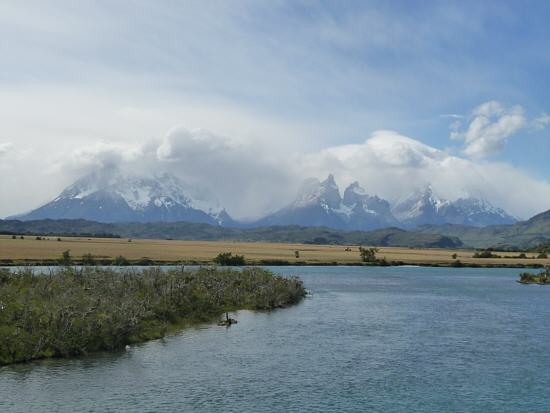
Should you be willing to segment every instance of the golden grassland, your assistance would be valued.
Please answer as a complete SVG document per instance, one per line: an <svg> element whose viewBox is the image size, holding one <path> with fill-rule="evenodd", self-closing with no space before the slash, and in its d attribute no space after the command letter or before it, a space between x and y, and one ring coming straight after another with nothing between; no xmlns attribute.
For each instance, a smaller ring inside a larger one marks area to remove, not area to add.
<svg viewBox="0 0 550 413"><path fill-rule="evenodd" d="M60 258L63 251L70 250L71 257L78 259L88 252L98 259L105 258L114 258L121 255L130 260L138 260L144 258L163 263L180 262L210 263L219 252L230 252L244 256L249 263L259 263L263 260L284 260L290 263L313 264L329 263L348 264L360 264L358 246L294 244L255 242L206 241L191 241L103 238L61 237L59 242L57 237L52 236L37 240L35 236L26 236L22 239L14 239L10 236L0 236L0 262L22 263L54 260ZM450 265L455 261L452 254L457 254L456 258L465 264L490 265L502 266L511 265L550 265L550 259L537 259L535 254L527 253L527 259L511 258L472 258L473 250L421 249L390 247L381 247L376 257L380 259L385 258L388 262L397 261L408 264L429 265ZM494 252L501 256L515 256L519 254L508 252ZM295 255L295 251L299 251L299 259ZM352 251L345 251L349 247Z"/></svg>

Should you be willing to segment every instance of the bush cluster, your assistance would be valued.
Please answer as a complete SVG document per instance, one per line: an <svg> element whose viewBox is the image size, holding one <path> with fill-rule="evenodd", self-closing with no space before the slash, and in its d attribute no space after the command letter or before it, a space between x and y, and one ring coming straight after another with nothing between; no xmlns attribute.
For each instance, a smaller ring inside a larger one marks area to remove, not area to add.
<svg viewBox="0 0 550 413"><path fill-rule="evenodd" d="M164 336L169 328L187 321L207 321L223 312L238 309L271 309L296 303L305 296L304 284L297 278L285 278L259 268L246 268L241 271L227 269L205 268L192 272L179 269L164 271L156 267L139 271L128 269L118 272L114 270L90 266L79 269L68 267L61 268L50 274L35 274L30 270L21 270L13 273L0 268L0 365L48 357L65 357L85 354L96 351L121 349L127 344Z"/></svg>
<svg viewBox="0 0 550 413"><path fill-rule="evenodd" d="M216 256L213 260L216 264L223 266L242 266L246 264L244 256L240 255L234 255L230 252L224 252L226 253L221 253Z"/></svg>

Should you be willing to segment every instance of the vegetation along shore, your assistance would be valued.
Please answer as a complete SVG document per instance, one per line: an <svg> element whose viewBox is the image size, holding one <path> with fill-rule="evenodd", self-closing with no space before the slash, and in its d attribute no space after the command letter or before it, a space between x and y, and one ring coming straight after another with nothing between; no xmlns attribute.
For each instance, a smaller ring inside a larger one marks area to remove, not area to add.
<svg viewBox="0 0 550 413"><path fill-rule="evenodd" d="M153 267L139 271L128 269L120 271L92 266L79 269L72 267L60 267L47 274L35 274L29 269L14 271L0 268L0 365L52 357L66 357L82 355L98 351L123 349L126 345L162 337L169 332L183 327L191 323L211 321L224 312L241 309L268 310L298 303L306 294L302 281L297 278L284 278L264 269L251 267L237 271L225 268L203 268L193 271L176 268L166 271Z"/></svg>

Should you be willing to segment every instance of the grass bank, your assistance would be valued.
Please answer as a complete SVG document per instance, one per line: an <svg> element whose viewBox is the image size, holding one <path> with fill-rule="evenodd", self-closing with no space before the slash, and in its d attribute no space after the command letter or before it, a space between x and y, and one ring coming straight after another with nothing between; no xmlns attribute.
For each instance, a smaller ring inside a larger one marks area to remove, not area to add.
<svg viewBox="0 0 550 413"><path fill-rule="evenodd" d="M179 269L164 271L154 267L139 271L127 270L119 272L109 269L94 267L79 269L61 267L49 274L35 274L29 269L13 272L0 269L0 365L51 357L65 357L85 355L91 352L122 349L125 345L162 337L168 332L187 324L211 320L226 311L241 309L272 309L286 306L299 302L305 295L303 284L298 278L285 278L259 268L245 268L240 271L221 268L203 268L192 272Z"/></svg>
<svg viewBox="0 0 550 413"><path fill-rule="evenodd" d="M254 265L363 265L357 245L316 245L276 243L216 241L191 241L101 238L80 238L76 237L50 238L45 237L17 239L0 235L0 266L35 265L57 265L64 251L69 251L74 264L80 264L86 255L91 254L98 265L116 265L119 257L124 257L128 264L137 265L208 265L222 251L244 256L247 264ZM525 257L503 258L510 253L494 251L501 258L474 258L477 251L464 249L412 248L396 247L379 247L376 257L390 265L404 265L488 267L512 267L521 268L550 266L550 259L538 258L538 253L526 253Z"/></svg>

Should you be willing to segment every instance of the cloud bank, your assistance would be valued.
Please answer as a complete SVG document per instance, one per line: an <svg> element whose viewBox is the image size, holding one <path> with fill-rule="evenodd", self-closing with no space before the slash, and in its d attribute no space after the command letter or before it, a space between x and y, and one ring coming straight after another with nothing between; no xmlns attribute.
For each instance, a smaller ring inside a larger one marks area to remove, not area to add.
<svg viewBox="0 0 550 413"><path fill-rule="evenodd" d="M550 183L533 178L523 171L504 163L474 160L454 155L388 129L377 131L361 143L331 146L317 151L291 153L284 156L269 152L265 147L235 140L204 129L189 130L184 128L175 128L162 139L153 139L144 144L122 145L103 143L82 148L60 157L56 165L58 173L77 177L98 169L116 167L127 173L151 174L168 172L178 176L196 193L213 193L233 216L242 219L255 218L284 206L291 201L303 180L310 177L322 178L332 172L342 187L357 180L370 192L394 202L430 182L440 196L450 199L471 196L484 198L517 216L526 218L550 207ZM480 107L476 116L495 113L495 107ZM501 118L511 112L503 110Z"/></svg>

